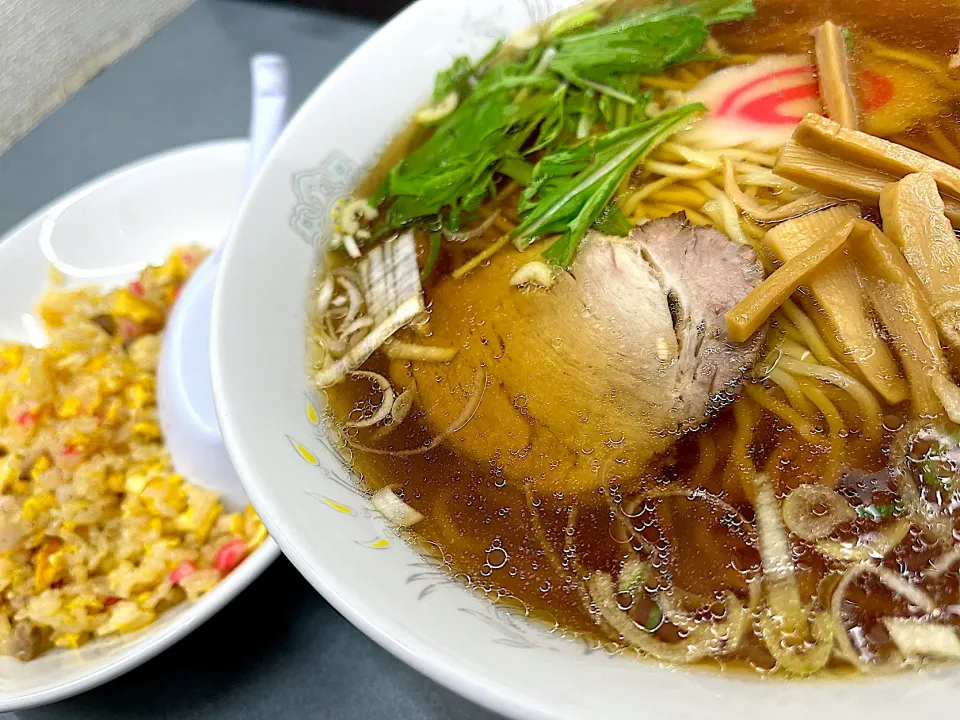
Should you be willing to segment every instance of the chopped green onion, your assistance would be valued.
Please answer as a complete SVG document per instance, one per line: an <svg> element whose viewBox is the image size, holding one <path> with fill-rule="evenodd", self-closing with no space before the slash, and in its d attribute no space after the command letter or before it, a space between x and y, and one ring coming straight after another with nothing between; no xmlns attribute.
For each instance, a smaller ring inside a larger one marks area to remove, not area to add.
<svg viewBox="0 0 960 720"><path fill-rule="evenodd" d="M933 443L927 451L919 461L915 461L920 470L921 477L925 485L931 488L949 491L953 489L956 471L946 457L948 450L942 442L937 441ZM943 475L944 470L947 476Z"/></svg>
<svg viewBox="0 0 960 720"><path fill-rule="evenodd" d="M636 597L638 592L644 588L645 580L650 573L650 569L647 563L636 558L634 558L626 562L619 575L617 591ZM653 603L646 622L642 627L648 632L655 632L663 621L663 613L658 604Z"/></svg>
<svg viewBox="0 0 960 720"><path fill-rule="evenodd" d="M626 562L620 573L618 580L618 592L630 594L632 595L642 588L646 577L649 573L649 569L647 563L635 558Z"/></svg>
<svg viewBox="0 0 960 720"><path fill-rule="evenodd" d="M882 504L873 504L857 507L856 512L859 518L877 521L889 517L894 517L902 515L904 511L904 505L898 500L892 503Z"/></svg>
<svg viewBox="0 0 960 720"><path fill-rule="evenodd" d="M654 603L651 608L644 628L647 632L652 633L656 631L659 628L663 621L663 612L658 604Z"/></svg>

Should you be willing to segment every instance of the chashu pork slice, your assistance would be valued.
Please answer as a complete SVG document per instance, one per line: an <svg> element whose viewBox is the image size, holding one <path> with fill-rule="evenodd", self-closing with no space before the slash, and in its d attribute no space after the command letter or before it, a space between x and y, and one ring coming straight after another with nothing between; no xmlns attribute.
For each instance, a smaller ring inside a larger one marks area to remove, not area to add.
<svg viewBox="0 0 960 720"><path fill-rule="evenodd" d="M723 315L764 278L754 250L734 244L716 229L691 227L678 215L638 227L626 238L592 232L584 239L569 272L559 272L551 288L515 288L509 280L522 265L537 258L530 252L502 251L488 264L459 281L448 277L434 289L431 316L432 343L461 349L451 363L393 363L392 372L399 385L415 384L429 424L437 430L448 427L460 414L481 372L487 380L482 399L472 419L445 441L452 449L491 466L514 481L531 483L538 492L590 493L605 483L604 460L617 460L616 476L639 472L685 431L702 425L717 409L735 398L744 375L759 357L763 332L741 345L727 340Z"/></svg>

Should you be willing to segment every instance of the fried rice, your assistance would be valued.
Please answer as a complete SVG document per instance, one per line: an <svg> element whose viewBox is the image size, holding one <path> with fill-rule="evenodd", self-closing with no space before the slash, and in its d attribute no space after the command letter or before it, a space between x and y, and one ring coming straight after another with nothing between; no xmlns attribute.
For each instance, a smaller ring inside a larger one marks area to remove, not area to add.
<svg viewBox="0 0 960 720"><path fill-rule="evenodd" d="M75 648L99 636L131 632L149 625L162 611L185 600L196 601L268 536L252 507L236 513L226 512L217 494L193 485L175 472L161 436L155 397L155 373L165 321L179 290L206 253L197 247L176 250L163 265L145 269L133 283L105 293L95 288L52 290L42 301L38 309L50 339L43 348L0 342L0 651L26 661L51 648Z"/></svg>

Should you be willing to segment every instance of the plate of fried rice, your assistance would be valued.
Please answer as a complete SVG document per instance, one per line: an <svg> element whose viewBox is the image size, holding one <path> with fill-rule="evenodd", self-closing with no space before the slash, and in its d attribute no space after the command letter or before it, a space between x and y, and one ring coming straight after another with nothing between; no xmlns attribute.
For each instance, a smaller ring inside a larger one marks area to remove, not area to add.
<svg viewBox="0 0 960 720"><path fill-rule="evenodd" d="M279 551L244 495L218 494L177 473L163 442L157 414L155 371L165 323L180 290L210 249L226 237L239 204L247 143L232 141L199 145L155 156L115 171L55 201L0 239L0 472L0 712L52 702L103 683L147 660L187 634L237 595L275 559Z"/></svg>

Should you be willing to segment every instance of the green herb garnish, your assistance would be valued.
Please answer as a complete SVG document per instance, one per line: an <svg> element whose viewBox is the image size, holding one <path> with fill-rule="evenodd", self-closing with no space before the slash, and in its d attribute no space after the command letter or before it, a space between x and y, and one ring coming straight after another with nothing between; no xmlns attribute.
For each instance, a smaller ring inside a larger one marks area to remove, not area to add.
<svg viewBox="0 0 960 720"><path fill-rule="evenodd" d="M467 56L460 56L455 59L449 68L439 73L435 80L433 100L441 100L452 92L456 92L462 96L466 95L471 88L472 83L479 79L488 68L489 64L499 51L503 44L502 40L497 42L491 50L474 65Z"/></svg>
<svg viewBox="0 0 960 720"><path fill-rule="evenodd" d="M525 186L529 185L533 176L534 166L517 157L507 157L497 165L497 171Z"/></svg>
<svg viewBox="0 0 960 720"><path fill-rule="evenodd" d="M403 227L444 213L447 227L458 228L464 216L473 212L495 190L496 164L519 154L510 145L510 133L525 124L539 108L529 104L523 107L511 103L515 91L524 87L553 87L557 83L548 77L524 73L518 65L496 67L482 78L471 94L437 129L424 145L410 154L391 171L378 190L374 202L378 204L387 198L394 198L387 215L391 227Z"/></svg>
<svg viewBox="0 0 960 720"><path fill-rule="evenodd" d="M420 274L421 281L425 281L431 274L439 258L441 246L441 233L435 232L430 234L430 244L426 260Z"/></svg>
<svg viewBox="0 0 960 720"><path fill-rule="evenodd" d="M747 19L756 14L751 0L703 0L684 5L656 7L587 32L562 37L557 42L557 55L552 65L553 70L575 83L581 83L585 80L617 86L619 76L627 73L659 74L668 66L686 61L700 50L708 38L709 26L716 23Z"/></svg>
<svg viewBox="0 0 960 720"><path fill-rule="evenodd" d="M588 33L562 39L558 44L557 56L552 64L554 70L575 84L584 85L591 83L617 88L619 84L619 76L626 73L657 74L670 65L682 61L702 47L707 38L707 27L701 20L691 17L681 17L663 21L646 22L643 18L634 18L632 23L623 22L609 25Z"/></svg>
<svg viewBox="0 0 960 720"><path fill-rule="evenodd" d="M461 56L435 79L434 98L438 102L457 92L458 107L438 122L424 143L393 168L376 192L372 202L388 205L378 228L382 235L401 227L457 229L476 218L477 209L497 192L507 176L527 188L518 209L522 223L514 238L519 247L544 234L563 233L563 238L546 251L545 256L562 267L568 266L583 235L593 224L623 232L624 224L609 207L614 191L639 160L668 134L679 129L700 106L687 106L648 121L645 111L650 95L640 93L640 77L699 57L711 24L753 17L752 0L701 0L689 4L660 6L627 15L604 25L602 12L593 6L559 17L544 31L541 43L518 59L498 47L476 64Z"/></svg>
<svg viewBox="0 0 960 720"><path fill-rule="evenodd" d="M663 113L655 118L593 138L576 146L562 148L540 160L535 168L532 182L522 195L519 207L522 222L514 232L514 243L521 249L529 245L535 237L562 232L562 237L551 245L542 256L560 267L568 267L583 236L604 212L618 187L637 163L668 136L685 125L693 115L706 109L702 104L691 104Z"/></svg>
<svg viewBox="0 0 960 720"><path fill-rule="evenodd" d="M635 225L627 218L616 204L610 203L593 224L593 227L605 234L611 235L624 236L628 235L630 231L634 229Z"/></svg>
<svg viewBox="0 0 960 720"><path fill-rule="evenodd" d="M549 24L544 31L543 36L545 40L551 40L589 25L593 25L600 21L603 17L599 10L593 7L587 7L562 13Z"/></svg>

